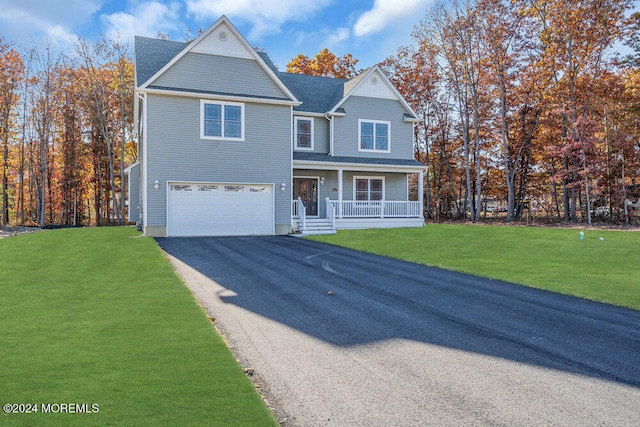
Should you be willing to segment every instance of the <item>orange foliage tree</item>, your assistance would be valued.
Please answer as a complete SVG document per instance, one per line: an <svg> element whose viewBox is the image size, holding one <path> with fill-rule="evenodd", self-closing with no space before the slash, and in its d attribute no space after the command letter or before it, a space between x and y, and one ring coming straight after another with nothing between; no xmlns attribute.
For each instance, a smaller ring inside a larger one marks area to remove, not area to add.
<svg viewBox="0 0 640 427"><path fill-rule="evenodd" d="M326 48L323 48L313 59L301 54L292 59L287 65L286 72L298 74L304 74L308 75L351 79L357 74L355 67L358 61L350 54L346 54L340 58Z"/></svg>

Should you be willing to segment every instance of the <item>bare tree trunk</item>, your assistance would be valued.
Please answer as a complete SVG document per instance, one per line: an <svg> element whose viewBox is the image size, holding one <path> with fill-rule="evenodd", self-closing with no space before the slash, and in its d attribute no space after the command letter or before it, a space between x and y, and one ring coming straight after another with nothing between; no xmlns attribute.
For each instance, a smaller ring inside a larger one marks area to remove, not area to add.
<svg viewBox="0 0 640 427"><path fill-rule="evenodd" d="M622 183L622 193L623 205L624 221L626 226L630 225L629 224L629 214L628 207L626 201L626 195L625 172L625 158L624 151L622 151L621 177Z"/></svg>
<svg viewBox="0 0 640 427"><path fill-rule="evenodd" d="M474 119L475 133L474 138L475 142L476 164L476 198L477 202L475 216L475 221L480 221L482 198L482 187L481 174L482 170L481 157L481 152L479 130L480 129L478 107L478 100L477 87L474 91L473 99L474 109Z"/></svg>
<svg viewBox="0 0 640 427"><path fill-rule="evenodd" d="M113 210L108 209L108 218L110 223L114 212L119 223L120 221L120 212L115 192L115 177L114 168L113 143L112 135L109 129L108 116L107 118L108 110L106 106L106 96L105 91L106 83L94 64L94 56L97 52L91 52L86 40L81 40L76 44L76 49L79 55L84 62L90 87L90 94L98 120L101 132L107 150L109 174L110 181L109 188Z"/></svg>

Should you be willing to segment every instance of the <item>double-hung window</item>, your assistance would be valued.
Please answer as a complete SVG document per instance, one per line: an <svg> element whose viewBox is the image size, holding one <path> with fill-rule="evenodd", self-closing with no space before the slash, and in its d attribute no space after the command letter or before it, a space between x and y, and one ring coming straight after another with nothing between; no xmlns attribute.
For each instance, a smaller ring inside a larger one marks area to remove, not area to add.
<svg viewBox="0 0 640 427"><path fill-rule="evenodd" d="M384 199L384 178L364 177L354 177L355 201L379 201Z"/></svg>
<svg viewBox="0 0 640 427"><path fill-rule="evenodd" d="M295 148L303 150L313 150L314 146L313 123L313 118L307 118L295 117Z"/></svg>
<svg viewBox="0 0 640 427"><path fill-rule="evenodd" d="M359 151L369 151L390 152L390 121L381 121L360 119L358 123L359 127L358 131Z"/></svg>
<svg viewBox="0 0 640 427"><path fill-rule="evenodd" d="M240 141L244 140L244 104L238 103L222 102L203 100L201 102L201 139L235 140Z"/></svg>

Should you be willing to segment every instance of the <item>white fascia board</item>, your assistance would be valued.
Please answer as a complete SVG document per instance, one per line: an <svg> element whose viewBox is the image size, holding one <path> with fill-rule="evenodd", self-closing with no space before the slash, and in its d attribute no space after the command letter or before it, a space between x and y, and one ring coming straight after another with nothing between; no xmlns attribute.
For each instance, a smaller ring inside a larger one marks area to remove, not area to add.
<svg viewBox="0 0 640 427"><path fill-rule="evenodd" d="M403 120L404 122L409 123L420 123L421 121L421 120L415 117L411 118L405 117Z"/></svg>
<svg viewBox="0 0 640 427"><path fill-rule="evenodd" d="M136 161L128 167L124 169L125 174L129 174L133 168L139 165L141 163L138 161Z"/></svg>
<svg viewBox="0 0 640 427"><path fill-rule="evenodd" d="M154 95L164 95L205 99L220 100L240 102L246 102L268 104L294 106L300 105L299 101L282 100L263 98L257 98L249 96L240 96L226 95L210 94L194 92L189 92L177 90L151 89L147 88L139 93L146 93Z"/></svg>
<svg viewBox="0 0 640 427"><path fill-rule="evenodd" d="M313 117L324 118L326 114L322 113L309 112L301 111L293 111L293 116L296 117Z"/></svg>
<svg viewBox="0 0 640 427"><path fill-rule="evenodd" d="M332 162L324 162L301 160L294 160L293 163L294 168L318 169L327 170L341 169L350 171L369 172L385 172L408 173L418 173L423 172L426 168L426 166L413 166L391 165L370 164L354 163Z"/></svg>

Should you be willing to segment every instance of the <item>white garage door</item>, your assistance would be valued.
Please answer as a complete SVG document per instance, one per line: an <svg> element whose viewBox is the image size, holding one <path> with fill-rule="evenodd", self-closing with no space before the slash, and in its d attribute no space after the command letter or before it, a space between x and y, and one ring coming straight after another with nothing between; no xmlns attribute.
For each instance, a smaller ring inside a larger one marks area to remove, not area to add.
<svg viewBox="0 0 640 427"><path fill-rule="evenodd" d="M170 183L168 187L168 203L167 236L213 236L236 235L269 235L274 234L274 197L272 185L226 184L223 183Z"/></svg>

